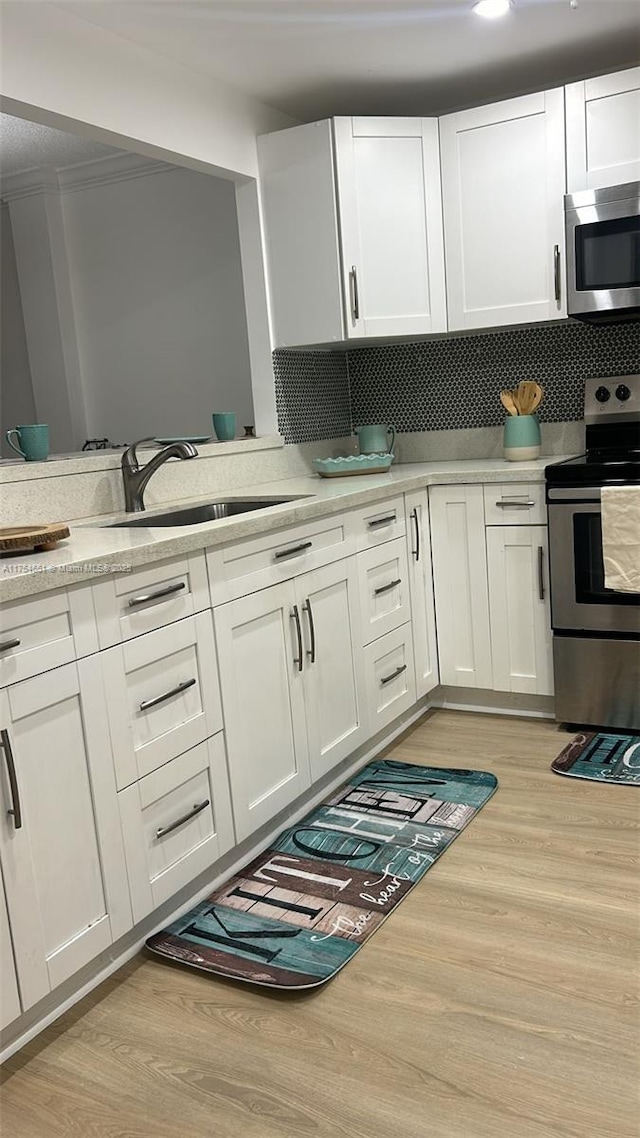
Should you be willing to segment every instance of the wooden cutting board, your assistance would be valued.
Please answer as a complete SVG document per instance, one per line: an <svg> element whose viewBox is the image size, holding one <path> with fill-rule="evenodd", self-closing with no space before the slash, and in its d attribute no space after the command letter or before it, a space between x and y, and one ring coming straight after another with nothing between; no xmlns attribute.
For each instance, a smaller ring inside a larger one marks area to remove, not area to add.
<svg viewBox="0 0 640 1138"><path fill-rule="evenodd" d="M0 527L0 553L15 553L25 551L46 551L54 549L58 541L68 537L70 532L68 526L63 523L56 523L43 525Z"/></svg>

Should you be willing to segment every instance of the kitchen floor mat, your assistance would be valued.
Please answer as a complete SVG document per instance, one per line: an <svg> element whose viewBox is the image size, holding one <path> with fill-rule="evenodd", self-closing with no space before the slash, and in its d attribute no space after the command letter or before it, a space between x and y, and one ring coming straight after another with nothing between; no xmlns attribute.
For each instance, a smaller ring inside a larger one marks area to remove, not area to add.
<svg viewBox="0 0 640 1138"><path fill-rule="evenodd" d="M332 978L353 956L413 888L497 789L497 777L487 772L430 767L380 759L365 766L325 802L277 837L270 847L179 920L147 941L148 948L164 958L215 974L273 988L298 989L317 987Z"/></svg>
<svg viewBox="0 0 640 1138"><path fill-rule="evenodd" d="M553 762L550 768L556 773L589 780L623 784L640 785L640 734L586 732L576 735Z"/></svg>

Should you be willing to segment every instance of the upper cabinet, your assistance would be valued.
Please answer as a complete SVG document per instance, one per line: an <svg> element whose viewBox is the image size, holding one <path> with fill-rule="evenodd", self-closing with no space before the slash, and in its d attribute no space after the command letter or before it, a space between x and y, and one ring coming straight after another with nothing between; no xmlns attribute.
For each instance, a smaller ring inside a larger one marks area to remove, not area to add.
<svg viewBox="0 0 640 1138"><path fill-rule="evenodd" d="M640 180L640 66L613 74L571 84L566 89L567 157L568 192L572 193L587 189L596 189Z"/></svg>
<svg viewBox="0 0 640 1138"><path fill-rule="evenodd" d="M516 324L566 316L563 199L565 186L564 89L556 89L446 116L440 120L449 325L450 330Z"/></svg>
<svg viewBox="0 0 640 1138"><path fill-rule="evenodd" d="M386 118L339 118L301 126L259 138L261 190L266 237L274 347L285 347L379 336L414 335L447 330L438 127L437 119Z"/></svg>

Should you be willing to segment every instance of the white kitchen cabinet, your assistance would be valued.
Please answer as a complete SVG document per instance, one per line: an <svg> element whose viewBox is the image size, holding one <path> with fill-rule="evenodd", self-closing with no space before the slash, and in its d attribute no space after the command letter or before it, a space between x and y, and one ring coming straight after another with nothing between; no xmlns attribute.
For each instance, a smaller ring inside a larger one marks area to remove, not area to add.
<svg viewBox="0 0 640 1138"><path fill-rule="evenodd" d="M407 520L407 551L412 620L412 629L414 649L417 699L426 694L437 686L439 682L431 545L431 537L428 498L428 491L424 489L405 494L405 504Z"/></svg>
<svg viewBox="0 0 640 1138"><path fill-rule="evenodd" d="M362 552L357 557L357 568L362 611L363 643L366 644L405 623L411 619L410 588L405 537L403 537Z"/></svg>
<svg viewBox="0 0 640 1138"><path fill-rule="evenodd" d="M22 1003L25 1010L109 946L132 925L132 921L105 702L97 658L93 656L11 686L0 695L0 725L2 729L2 770L0 776L0 854Z"/></svg>
<svg viewBox="0 0 640 1138"><path fill-rule="evenodd" d="M294 591L289 581L217 607L214 617L236 836L240 841L268 821L307 789L311 781L305 719L302 630L300 608L295 609Z"/></svg>
<svg viewBox="0 0 640 1138"><path fill-rule="evenodd" d="M363 742L367 725L362 667L359 661L360 622L354 559L347 559L217 608L214 613L235 825L239 841L266 822Z"/></svg>
<svg viewBox="0 0 640 1138"><path fill-rule="evenodd" d="M548 580L548 546L546 526L491 526L487 528L487 555L493 671L493 686L495 690L544 695L553 695L552 650Z"/></svg>
<svg viewBox="0 0 640 1138"><path fill-rule="evenodd" d="M569 193L618 185L640 180L640 66L609 75L601 76L568 85L565 90L566 98L567 171Z"/></svg>
<svg viewBox="0 0 640 1138"><path fill-rule="evenodd" d="M124 836L134 921L139 921L208 868L235 843L223 735L221 731L122 791L118 798Z"/></svg>
<svg viewBox="0 0 640 1138"><path fill-rule="evenodd" d="M430 488L429 493L431 522L433 569L440 678L441 684L492 689L492 667L484 513L484 494L482 485L455 485Z"/></svg>
<svg viewBox="0 0 640 1138"><path fill-rule="evenodd" d="M366 336L415 335L447 329L437 119L356 117L326 120L267 135L258 140L261 191L266 238L274 346L283 347L356 339Z"/></svg>
<svg viewBox="0 0 640 1138"><path fill-rule="evenodd" d="M566 187L565 166L564 89L555 89L444 116L440 123L449 330L475 328L546 320L566 316L563 195Z"/></svg>
<svg viewBox="0 0 640 1138"><path fill-rule="evenodd" d="M366 646L363 652L368 704L368 735L372 736L390 724L398 716L409 709L416 702L415 671L411 624L407 623Z"/></svg>
<svg viewBox="0 0 640 1138"><path fill-rule="evenodd" d="M0 1029L4 1028L19 1016L22 1010L20 1001L17 977L7 909L2 878L0 875Z"/></svg>

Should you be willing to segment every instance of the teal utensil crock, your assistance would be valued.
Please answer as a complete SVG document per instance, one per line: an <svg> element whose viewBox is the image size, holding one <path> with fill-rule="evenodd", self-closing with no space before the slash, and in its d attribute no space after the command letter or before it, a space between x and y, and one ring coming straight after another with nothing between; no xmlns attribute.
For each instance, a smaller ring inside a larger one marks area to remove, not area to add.
<svg viewBox="0 0 640 1138"><path fill-rule="evenodd" d="M392 453L396 433L394 425L375 424L355 427L355 432L358 437L359 445L360 454L385 453ZM392 436L389 441L388 435Z"/></svg>
<svg viewBox="0 0 640 1138"><path fill-rule="evenodd" d="M219 441L230 441L235 439L236 433L236 416L235 412L226 412L224 413L213 413L212 417L213 425L216 436Z"/></svg>
<svg viewBox="0 0 640 1138"><path fill-rule="evenodd" d="M45 424L31 424L29 425L21 425L6 432L6 438L9 446L27 461L41 461L47 459L49 452L49 427ZM17 442L12 441L12 436L16 436Z"/></svg>
<svg viewBox="0 0 640 1138"><path fill-rule="evenodd" d="M509 416L506 420L504 426L504 458L510 461L523 461L539 458L541 450L541 436L540 427L537 415L527 415Z"/></svg>

